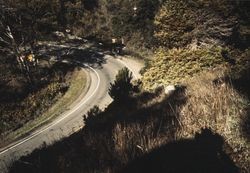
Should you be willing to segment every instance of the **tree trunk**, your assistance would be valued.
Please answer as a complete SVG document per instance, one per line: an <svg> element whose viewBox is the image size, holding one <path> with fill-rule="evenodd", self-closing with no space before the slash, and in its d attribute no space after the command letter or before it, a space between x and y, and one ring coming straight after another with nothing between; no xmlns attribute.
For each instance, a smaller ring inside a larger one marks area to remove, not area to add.
<svg viewBox="0 0 250 173"><path fill-rule="evenodd" d="M60 10L58 16L58 22L60 26L65 27L66 27L67 24L66 13L65 0L60 0Z"/></svg>

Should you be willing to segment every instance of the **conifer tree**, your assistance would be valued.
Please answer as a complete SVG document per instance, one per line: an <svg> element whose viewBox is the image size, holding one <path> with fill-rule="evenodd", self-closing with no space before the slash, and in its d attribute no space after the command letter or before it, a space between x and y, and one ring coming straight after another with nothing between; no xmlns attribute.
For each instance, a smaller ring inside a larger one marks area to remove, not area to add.
<svg viewBox="0 0 250 173"><path fill-rule="evenodd" d="M112 82L110 85L109 91L109 95L116 101L120 102L121 101L125 101L129 96L130 92L131 92L133 87L131 82L132 78L132 72L129 71L128 68L124 67L126 68L121 69L116 76L116 79L113 84Z"/></svg>

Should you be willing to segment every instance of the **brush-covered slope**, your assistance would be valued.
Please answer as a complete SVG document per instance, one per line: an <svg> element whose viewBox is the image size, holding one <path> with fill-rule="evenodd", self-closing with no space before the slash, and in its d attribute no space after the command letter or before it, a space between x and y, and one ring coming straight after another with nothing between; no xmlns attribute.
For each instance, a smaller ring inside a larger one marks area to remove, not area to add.
<svg viewBox="0 0 250 173"><path fill-rule="evenodd" d="M149 59L147 64L148 68L144 74L143 79L144 85L146 89L151 89L161 85L175 84L195 75L202 71L212 69L218 66L225 66L233 69L237 71L241 70L249 65L249 28L249 16L248 12L249 7L249 3L240 2L238 3L224 0L222 1L183 1L185 0L177 1L167 0L161 7L155 17L155 29L154 36L157 41L157 46L162 48L156 48L155 55Z"/></svg>

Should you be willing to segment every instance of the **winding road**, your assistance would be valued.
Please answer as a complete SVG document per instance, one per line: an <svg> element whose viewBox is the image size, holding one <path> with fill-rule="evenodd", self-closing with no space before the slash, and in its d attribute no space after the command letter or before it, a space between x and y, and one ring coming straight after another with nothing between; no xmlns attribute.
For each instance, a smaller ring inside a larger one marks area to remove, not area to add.
<svg viewBox="0 0 250 173"><path fill-rule="evenodd" d="M8 168L12 162L18 159L22 156L26 155L45 144L49 145L65 137L66 137L79 130L84 126L82 116L88 112L92 107L96 105L100 107L100 108L104 108L112 102L112 100L108 94L109 85L115 78L115 76L119 70L125 66L129 68L132 71L135 78L139 78L139 71L143 65L134 60L123 58L115 58L111 56L104 56L105 62L101 67L92 67L86 64L82 64L88 72L89 76L91 80L91 84L88 91L85 95L78 99L78 103L73 106L70 110L68 110L59 116L52 122L36 130L26 137L4 148L0 149L0 172L2 173L7 172Z"/></svg>

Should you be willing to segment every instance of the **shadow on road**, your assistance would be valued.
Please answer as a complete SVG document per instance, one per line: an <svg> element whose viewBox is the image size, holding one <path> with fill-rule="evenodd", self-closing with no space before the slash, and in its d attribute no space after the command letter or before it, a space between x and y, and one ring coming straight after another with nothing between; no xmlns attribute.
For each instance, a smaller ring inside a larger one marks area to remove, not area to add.
<svg viewBox="0 0 250 173"><path fill-rule="evenodd" d="M109 51L106 50L100 47L97 42L81 41L68 41L70 42L60 43L51 43L39 45L37 47L38 53L40 57L49 60L53 59L56 60L60 61L64 60L75 61L82 63L86 63L92 67L99 68L101 68L102 64L106 64L105 55L109 55Z"/></svg>

